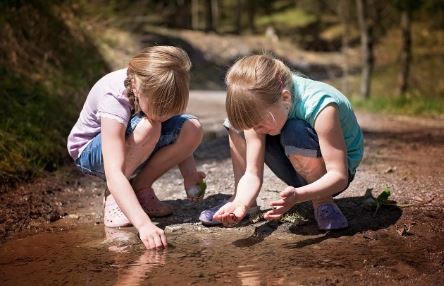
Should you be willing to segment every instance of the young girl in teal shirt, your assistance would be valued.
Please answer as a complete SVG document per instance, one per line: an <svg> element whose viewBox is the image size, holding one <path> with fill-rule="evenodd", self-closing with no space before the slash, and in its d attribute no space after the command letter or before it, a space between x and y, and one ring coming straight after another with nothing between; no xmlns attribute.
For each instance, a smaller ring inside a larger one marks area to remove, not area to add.
<svg viewBox="0 0 444 286"><path fill-rule="evenodd" d="M263 181L264 161L272 171L288 185L280 194L280 199L270 203L273 208L265 214L265 219L278 219L295 204L306 201L312 201L316 220L321 230L341 229L348 226L347 220L333 200L333 196L345 190L354 177L358 166L363 156L363 134L350 104L346 97L330 85L295 75L288 67L279 60L265 55L253 55L241 59L231 67L226 77L227 91L226 107L228 118L225 125L228 129L236 188L234 196L227 203L202 212L200 218L203 223L208 225L220 223L227 225L234 225L245 217L249 208L254 207Z"/></svg>

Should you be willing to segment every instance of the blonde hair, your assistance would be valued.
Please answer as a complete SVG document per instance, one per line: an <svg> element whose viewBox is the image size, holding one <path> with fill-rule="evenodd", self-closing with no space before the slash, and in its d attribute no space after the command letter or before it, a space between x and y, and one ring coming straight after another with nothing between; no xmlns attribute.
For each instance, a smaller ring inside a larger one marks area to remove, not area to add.
<svg viewBox="0 0 444 286"><path fill-rule="evenodd" d="M286 88L291 91L290 87L292 86L291 71L283 62L268 55L254 55L244 57L237 61L229 70L226 77L227 92L226 103L226 109L229 121L234 128L241 130L250 129L259 123L264 117L264 110L278 101L281 97L282 90Z"/></svg>
<svg viewBox="0 0 444 286"><path fill-rule="evenodd" d="M127 76L124 83L126 88L126 94L129 99L134 112L139 112L140 110L137 98L134 93L132 82L134 82L137 93L148 98L149 113L157 116L179 114L185 111L189 97L189 73L191 66L191 62L185 51L179 48L171 46L152 46L144 49L132 58L128 65Z"/></svg>

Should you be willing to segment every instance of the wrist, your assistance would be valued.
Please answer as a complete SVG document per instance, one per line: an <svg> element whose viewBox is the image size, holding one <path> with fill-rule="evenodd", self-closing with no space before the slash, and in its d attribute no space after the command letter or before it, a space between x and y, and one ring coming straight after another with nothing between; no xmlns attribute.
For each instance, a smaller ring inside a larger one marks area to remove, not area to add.
<svg viewBox="0 0 444 286"><path fill-rule="evenodd" d="M139 230L145 227L148 227L153 225L152 221L148 218L148 215L147 218L143 220L141 220L137 222L133 223L133 226L138 230Z"/></svg>
<svg viewBox="0 0 444 286"><path fill-rule="evenodd" d="M299 188L293 187L293 200L298 203L300 203L307 200L305 199L306 194L302 188L302 190Z"/></svg>

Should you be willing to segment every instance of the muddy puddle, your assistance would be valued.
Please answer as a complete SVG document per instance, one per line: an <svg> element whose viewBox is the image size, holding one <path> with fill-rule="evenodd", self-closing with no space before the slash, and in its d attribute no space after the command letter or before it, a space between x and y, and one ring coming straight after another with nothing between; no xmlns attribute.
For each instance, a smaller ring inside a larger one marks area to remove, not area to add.
<svg viewBox="0 0 444 286"><path fill-rule="evenodd" d="M336 234L320 234L312 236L278 235L260 236L233 229L215 232L210 231L198 232L176 231L167 228L169 243L168 249L161 251L146 251L139 241L133 228L121 229L109 229L99 225L61 232L47 232L19 239L5 241L0 247L0 285L179 285L202 284L256 285L322 285L379 284L384 283L415 285L428 268L428 258L423 255L425 246L415 246L407 242L400 241L389 231L377 232L370 238L361 233L351 236L343 236Z"/></svg>

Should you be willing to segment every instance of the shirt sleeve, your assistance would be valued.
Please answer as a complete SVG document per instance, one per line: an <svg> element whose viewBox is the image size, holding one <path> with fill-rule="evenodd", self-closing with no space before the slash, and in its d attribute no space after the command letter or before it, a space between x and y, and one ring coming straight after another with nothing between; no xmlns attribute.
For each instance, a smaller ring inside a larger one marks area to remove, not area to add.
<svg viewBox="0 0 444 286"><path fill-rule="evenodd" d="M100 118L107 118L114 119L126 126L130 118L130 109L128 101L125 101L124 99L116 97L115 95L107 93L103 96L99 102L98 107L97 116Z"/></svg>
<svg viewBox="0 0 444 286"><path fill-rule="evenodd" d="M305 119L314 129L314 124L317 117L322 110L328 105L332 103L338 105L335 99L331 96L323 92L319 92L314 94L306 101L306 110Z"/></svg>

